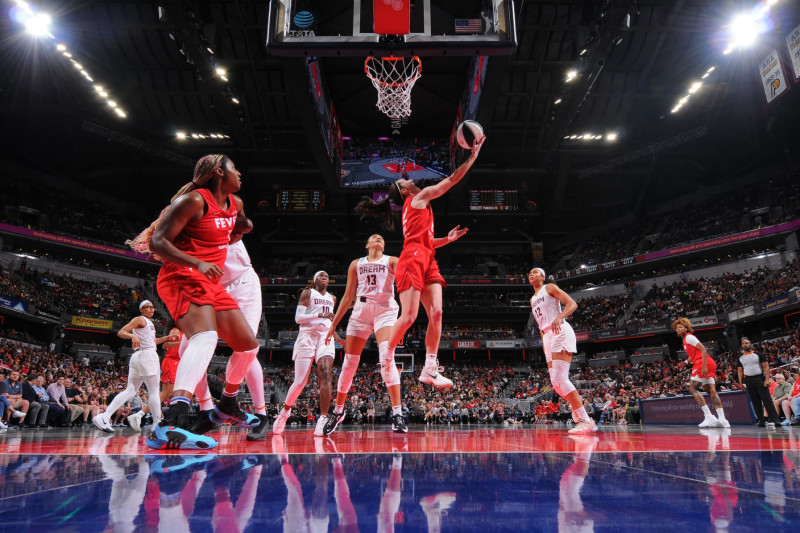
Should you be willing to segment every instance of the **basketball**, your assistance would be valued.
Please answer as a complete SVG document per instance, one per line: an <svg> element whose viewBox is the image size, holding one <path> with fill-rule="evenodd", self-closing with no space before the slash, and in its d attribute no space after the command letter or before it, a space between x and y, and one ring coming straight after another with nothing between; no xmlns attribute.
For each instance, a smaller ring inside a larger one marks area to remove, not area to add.
<svg viewBox="0 0 800 533"><path fill-rule="evenodd" d="M463 148L471 151L474 140L479 139L484 136L483 128L478 122L471 120L466 120L458 126L456 135L458 144Z"/></svg>

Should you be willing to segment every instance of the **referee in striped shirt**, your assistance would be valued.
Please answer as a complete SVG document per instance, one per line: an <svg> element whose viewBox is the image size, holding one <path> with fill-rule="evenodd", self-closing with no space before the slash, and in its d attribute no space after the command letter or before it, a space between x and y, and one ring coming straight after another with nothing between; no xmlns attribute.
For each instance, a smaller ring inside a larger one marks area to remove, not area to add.
<svg viewBox="0 0 800 533"><path fill-rule="evenodd" d="M767 426L774 427L781 421L767 387L771 381L768 358L764 355L755 353L751 342L748 337L742 337L741 346L743 354L739 357L737 371L740 384L744 385L750 397L753 407L758 418L758 426L763 427ZM765 423L764 408L769 416L769 421Z"/></svg>

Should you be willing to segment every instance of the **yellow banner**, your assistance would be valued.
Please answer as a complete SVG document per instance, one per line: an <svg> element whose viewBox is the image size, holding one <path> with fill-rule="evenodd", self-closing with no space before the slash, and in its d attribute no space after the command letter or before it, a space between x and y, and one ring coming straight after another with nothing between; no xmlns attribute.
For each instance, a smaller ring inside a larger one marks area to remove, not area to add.
<svg viewBox="0 0 800 533"><path fill-rule="evenodd" d="M71 321L72 325L79 326L97 328L102 329L106 329L110 330L113 326L113 321L111 320L91 318L89 317L73 316Z"/></svg>

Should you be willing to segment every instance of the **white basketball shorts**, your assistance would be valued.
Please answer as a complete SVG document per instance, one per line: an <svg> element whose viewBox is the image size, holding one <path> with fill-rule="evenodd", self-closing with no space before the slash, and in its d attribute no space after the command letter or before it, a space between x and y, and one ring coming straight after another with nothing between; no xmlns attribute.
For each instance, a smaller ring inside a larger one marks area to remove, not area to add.
<svg viewBox="0 0 800 533"><path fill-rule="evenodd" d="M152 376L160 374L160 362L156 350L143 350L135 351L131 356L129 363L129 378Z"/></svg>
<svg viewBox="0 0 800 533"><path fill-rule="evenodd" d="M328 344L324 343L327 334L327 330L324 331L303 331L299 332L294 346L292 360L303 359L311 359L318 361L323 357L327 356L334 357L335 353L335 341L333 336Z"/></svg>
<svg viewBox="0 0 800 533"><path fill-rule="evenodd" d="M561 352L565 350L573 354L577 352L576 345L576 336L570 324L565 321L562 324L560 332L556 335L549 329L542 337L544 350L547 362L550 363L552 360L552 354Z"/></svg>
<svg viewBox="0 0 800 533"><path fill-rule="evenodd" d="M246 320L255 334L258 328L263 311L262 306L262 300L260 280L255 271L252 268L239 278L225 287L225 289L228 293L237 303Z"/></svg>
<svg viewBox="0 0 800 533"><path fill-rule="evenodd" d="M369 301L365 302L357 301L349 320L346 332L346 336L353 336L363 339L367 339L373 333L378 331L383 328L393 326L397 319L399 310L399 306L395 300L393 299L384 302Z"/></svg>

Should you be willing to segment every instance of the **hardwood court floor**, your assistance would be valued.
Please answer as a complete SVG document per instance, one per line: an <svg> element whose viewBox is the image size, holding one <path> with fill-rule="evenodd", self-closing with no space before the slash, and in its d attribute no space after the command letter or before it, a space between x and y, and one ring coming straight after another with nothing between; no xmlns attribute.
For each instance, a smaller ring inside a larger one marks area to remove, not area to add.
<svg viewBox="0 0 800 533"><path fill-rule="evenodd" d="M216 433L221 446L206 453L148 451L143 436L124 428L109 436L91 428L64 430L10 430L0 434L0 523L5 531L304 531L481 531L756 531L797 531L800 524L800 430L796 428L763 429L739 426L729 429L703 430L687 426L605 426L592 435L570 436L566 426L526 426L522 428L442 426L427 428L412 425L408 435L396 435L384 426L341 429L328 438L312 438L312 428L288 429L283 436L268 435L266 441L247 442L242 430L227 428Z"/></svg>

